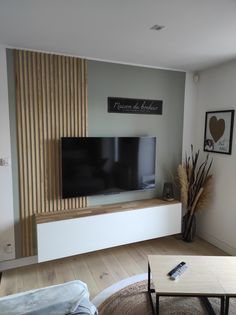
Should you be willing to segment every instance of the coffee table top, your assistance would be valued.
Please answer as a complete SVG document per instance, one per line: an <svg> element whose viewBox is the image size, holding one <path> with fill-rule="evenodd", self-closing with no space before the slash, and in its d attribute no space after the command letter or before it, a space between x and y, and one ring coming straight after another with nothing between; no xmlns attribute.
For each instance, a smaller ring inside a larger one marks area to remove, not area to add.
<svg viewBox="0 0 236 315"><path fill-rule="evenodd" d="M203 256L157 255L149 255L148 259L151 271L152 279L154 286L156 292L162 295L192 295L197 296L203 295L214 296L229 295L231 296L236 295L236 257L226 256ZM169 276L167 276L167 273L182 261L186 262L188 269L176 280L170 280Z"/></svg>

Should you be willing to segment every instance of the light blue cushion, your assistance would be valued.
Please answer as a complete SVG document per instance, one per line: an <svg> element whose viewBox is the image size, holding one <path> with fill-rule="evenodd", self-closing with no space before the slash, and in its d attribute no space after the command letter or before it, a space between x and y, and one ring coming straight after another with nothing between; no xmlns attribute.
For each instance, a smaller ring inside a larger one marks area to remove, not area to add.
<svg viewBox="0 0 236 315"><path fill-rule="evenodd" d="M86 284L79 280L75 280L61 284L42 288L16 294L15 294L0 298L0 315L21 315L25 314L30 315L62 315L69 314L90 315L94 315L98 314L96 308L89 300L89 293Z"/></svg>

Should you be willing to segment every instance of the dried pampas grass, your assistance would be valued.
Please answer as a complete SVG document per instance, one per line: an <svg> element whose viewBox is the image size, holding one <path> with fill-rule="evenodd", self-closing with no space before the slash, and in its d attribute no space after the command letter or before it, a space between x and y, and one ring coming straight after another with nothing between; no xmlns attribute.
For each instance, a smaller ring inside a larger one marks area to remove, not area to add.
<svg viewBox="0 0 236 315"><path fill-rule="evenodd" d="M187 214L189 218L186 227L186 231L184 232L183 239L187 239L190 231L193 220L192 218L195 213L206 206L206 205L209 200L211 190L212 182L212 175L209 175L213 160L209 161L209 153L203 162L199 164L199 157L200 151L194 152L192 144L191 146L191 152L190 156L186 156L184 164L179 165L177 171L178 179L180 187L181 195L181 201L186 208Z"/></svg>
<svg viewBox="0 0 236 315"><path fill-rule="evenodd" d="M183 165L179 165L177 170L179 183L181 191L181 201L185 207L187 207L188 201L188 191L189 187L188 178L187 174L186 169Z"/></svg>
<svg viewBox="0 0 236 315"><path fill-rule="evenodd" d="M201 197L198 201L195 208L195 212L197 212L204 208L208 203L210 199L212 191L212 183L213 185L212 179L213 179L212 175L208 175L205 181L202 194L201 193Z"/></svg>

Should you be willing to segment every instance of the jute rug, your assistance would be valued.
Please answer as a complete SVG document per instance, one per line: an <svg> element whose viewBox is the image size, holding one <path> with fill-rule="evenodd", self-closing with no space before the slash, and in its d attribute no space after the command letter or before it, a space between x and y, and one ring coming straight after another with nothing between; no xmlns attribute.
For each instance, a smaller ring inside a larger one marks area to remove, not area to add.
<svg viewBox="0 0 236 315"><path fill-rule="evenodd" d="M152 315L152 312L149 298L147 294L147 280L135 281L135 276L134 279L135 282L124 287L115 292L115 287L114 285L110 287L111 293L109 297L109 288L105 290L105 294L106 298L100 299L95 298L93 302L98 307L99 315ZM208 314L204 306L198 298L182 297L160 297L160 315L206 315ZM220 314L220 304L219 299L215 299L211 298L210 300L214 310L215 310L216 314ZM230 315L236 315L236 298L230 300ZM117 289L121 286L117 283Z"/></svg>

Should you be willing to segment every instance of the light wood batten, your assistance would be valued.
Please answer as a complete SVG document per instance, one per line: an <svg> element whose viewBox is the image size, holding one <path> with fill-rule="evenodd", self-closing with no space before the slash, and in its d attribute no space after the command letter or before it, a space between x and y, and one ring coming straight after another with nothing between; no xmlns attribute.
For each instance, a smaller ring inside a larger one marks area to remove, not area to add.
<svg viewBox="0 0 236 315"><path fill-rule="evenodd" d="M68 136L77 137L87 135L87 77L86 60L78 58L26 51L14 50L14 57L16 84L17 139L18 149L20 204L20 222L22 233L23 256L33 255L33 227L32 218L33 214L56 212L63 210L76 209L87 206L87 198L77 198L62 200L60 190L61 185L60 154L60 138Z"/></svg>

